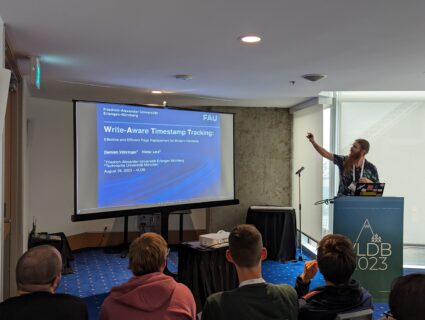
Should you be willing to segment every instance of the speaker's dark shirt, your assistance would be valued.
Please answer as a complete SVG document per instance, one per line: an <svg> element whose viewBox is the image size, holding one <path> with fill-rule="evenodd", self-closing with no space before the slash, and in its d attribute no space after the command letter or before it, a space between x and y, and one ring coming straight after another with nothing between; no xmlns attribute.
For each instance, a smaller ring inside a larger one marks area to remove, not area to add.
<svg viewBox="0 0 425 320"><path fill-rule="evenodd" d="M347 159L347 156L338 155L334 154L333 157L334 164L339 167L340 178L338 196L344 195L348 196L353 195L353 191L348 188L353 181L353 173L352 169L347 172L344 171L344 163ZM377 169L373 164L365 159L363 175L362 177L367 178L374 182L379 182L379 177ZM356 167L355 172L354 181L357 183L360 178L361 171L361 167Z"/></svg>
<svg viewBox="0 0 425 320"><path fill-rule="evenodd" d="M64 320L88 320L88 312L86 304L82 299L66 294L52 294L48 292L35 292L32 293L10 298L1 303L0 304L0 320L30 320L34 319L51 320L57 319Z"/></svg>

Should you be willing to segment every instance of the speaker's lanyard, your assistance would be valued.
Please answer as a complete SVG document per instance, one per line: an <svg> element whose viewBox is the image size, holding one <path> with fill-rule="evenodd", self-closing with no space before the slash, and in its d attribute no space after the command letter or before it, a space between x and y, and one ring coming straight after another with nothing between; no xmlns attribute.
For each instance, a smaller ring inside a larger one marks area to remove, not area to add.
<svg viewBox="0 0 425 320"><path fill-rule="evenodd" d="M363 161L360 174L359 181L363 176L364 168L365 160L364 158ZM353 182L355 182L355 166L353 163Z"/></svg>

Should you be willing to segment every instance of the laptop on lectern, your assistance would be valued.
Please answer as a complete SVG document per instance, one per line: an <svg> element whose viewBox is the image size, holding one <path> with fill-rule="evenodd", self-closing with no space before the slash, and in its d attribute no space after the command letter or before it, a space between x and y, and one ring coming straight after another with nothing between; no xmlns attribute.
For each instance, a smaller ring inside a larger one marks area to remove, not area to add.
<svg viewBox="0 0 425 320"><path fill-rule="evenodd" d="M365 196L378 197L382 197L385 185L385 183L357 183L356 187L355 196Z"/></svg>

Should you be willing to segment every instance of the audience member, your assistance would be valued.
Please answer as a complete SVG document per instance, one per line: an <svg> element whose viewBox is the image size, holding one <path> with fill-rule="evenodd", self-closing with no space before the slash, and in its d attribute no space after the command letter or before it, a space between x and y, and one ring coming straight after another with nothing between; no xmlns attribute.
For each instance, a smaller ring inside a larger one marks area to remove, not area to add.
<svg viewBox="0 0 425 320"><path fill-rule="evenodd" d="M136 319L152 320L161 319L165 320L178 319L196 319L196 308L193 296L189 289L184 285L176 282L173 278L164 274L163 272L166 266L166 260L168 253L168 249L166 241L160 235L153 233L145 233L132 242L129 251L129 267L135 276L123 284L112 288L110 294L106 299L103 304L100 311L100 320L119 319L131 320Z"/></svg>
<svg viewBox="0 0 425 320"><path fill-rule="evenodd" d="M391 312L389 319L404 320L421 320L425 319L425 274L411 274L409 275L400 277L393 283L389 298L389 305Z"/></svg>
<svg viewBox="0 0 425 320"><path fill-rule="evenodd" d="M239 225L232 230L229 237L229 248L226 253L227 260L235 265L239 280L239 288L229 291L212 294L207 300L203 310L202 317L203 320L238 319L250 320L251 319L297 319L298 311L297 295L294 289L288 285L275 285L266 283L262 277L261 268L261 261L267 258L267 250L263 247L261 235L257 229L251 225Z"/></svg>
<svg viewBox="0 0 425 320"><path fill-rule="evenodd" d="M0 304L0 319L16 320L41 319L46 320L55 319L68 320L88 319L88 313L86 304L79 298L66 294L55 294L56 289L60 283L62 266L61 255L54 247L47 245L43 245L32 248L22 255L17 263L16 272L16 279L19 296L10 298Z"/></svg>
<svg viewBox="0 0 425 320"><path fill-rule="evenodd" d="M373 308L372 299L371 295L355 280L351 278L356 266L356 258L351 241L343 235L326 235L319 243L317 250L317 260L310 261L306 261L303 273L296 280L296 289L299 299L299 319L320 320L333 320L337 314L352 311ZM325 286L317 288L308 293L311 280L316 274L318 270L322 273L326 282Z"/></svg>

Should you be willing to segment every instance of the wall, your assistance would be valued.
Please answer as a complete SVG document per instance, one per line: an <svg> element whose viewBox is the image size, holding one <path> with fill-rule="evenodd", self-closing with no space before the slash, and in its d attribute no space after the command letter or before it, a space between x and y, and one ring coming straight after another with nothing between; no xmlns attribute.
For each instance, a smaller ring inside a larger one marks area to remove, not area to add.
<svg viewBox="0 0 425 320"><path fill-rule="evenodd" d="M323 199L322 191L323 173L323 159L316 151L306 137L307 132L312 132L315 136L315 140L319 145L323 145L323 107L320 105L316 105L295 112L293 115L293 163L294 167L292 176L294 180L292 187L292 205L297 208L298 218L299 216L299 184L298 177L294 172L304 165L305 169L301 175L301 187L302 223L301 228L303 232L314 239L319 240L322 238L322 207L318 205L313 205L317 201ZM297 225L300 229L299 219Z"/></svg>
<svg viewBox="0 0 425 320"><path fill-rule="evenodd" d="M5 64L5 31L3 19L0 16L0 67L3 68L4 68Z"/></svg>
<svg viewBox="0 0 425 320"><path fill-rule="evenodd" d="M291 139L292 117L289 113L289 109L277 108L244 108L236 107L232 108L215 107L207 109L213 111L232 112L236 114L235 119L235 158L236 196L240 201L239 205L224 207L210 208L209 223L209 231L214 232L221 229L229 230L237 224L244 223L249 205L270 205L289 206L291 202Z"/></svg>

